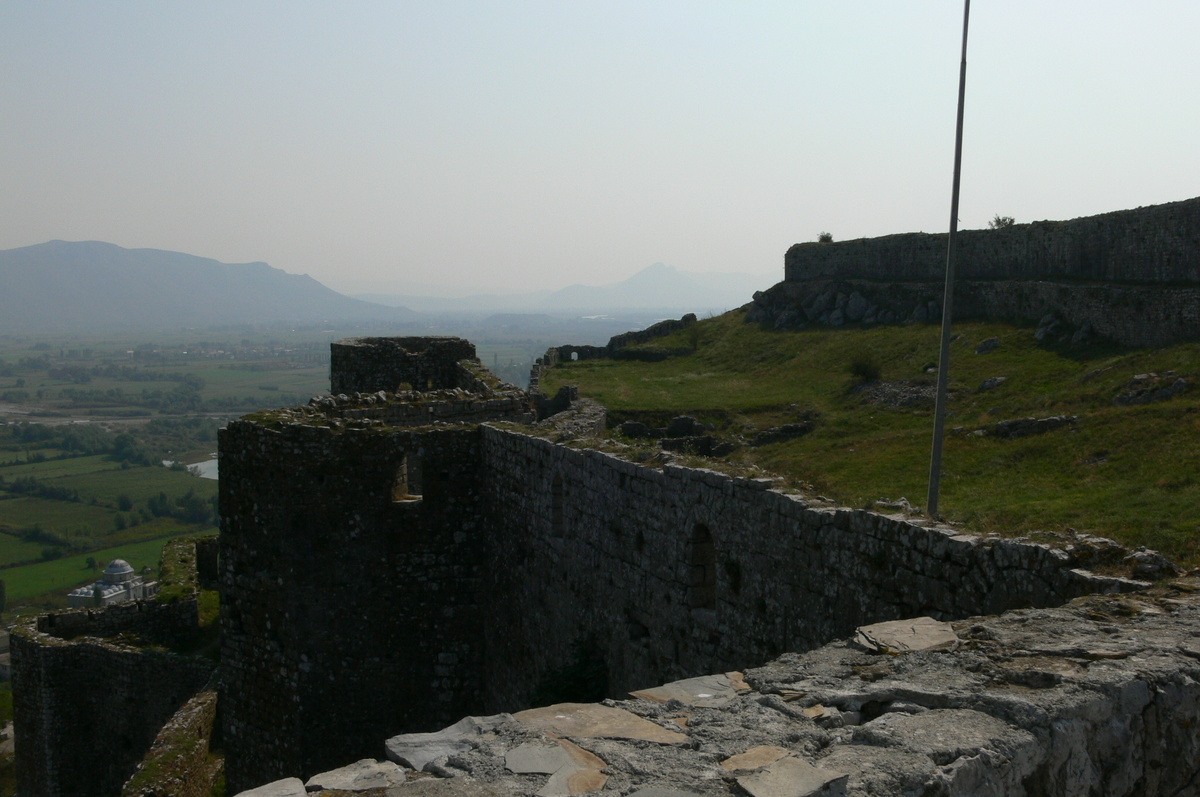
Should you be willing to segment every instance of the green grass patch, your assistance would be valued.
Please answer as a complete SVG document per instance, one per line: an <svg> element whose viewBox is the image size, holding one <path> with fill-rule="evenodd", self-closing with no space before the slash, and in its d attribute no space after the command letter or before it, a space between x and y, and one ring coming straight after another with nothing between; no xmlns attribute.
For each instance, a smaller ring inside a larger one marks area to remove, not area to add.
<svg viewBox="0 0 1200 797"><path fill-rule="evenodd" d="M1030 330L999 324L960 324L951 347L948 431L943 464L942 513L977 530L1010 533L1071 528L1115 538L1129 545L1148 545L1186 563L1200 563L1200 452L1194 443L1200 430L1200 386L1164 403L1114 407L1114 398L1131 387L1135 374L1155 373L1163 386L1181 377L1200 384L1200 344L1183 344L1156 350L1131 350L1097 346L1065 351L1039 346ZM937 375L927 367L937 359L939 329L935 326L823 329L771 333L744 322L741 311L699 322L696 352L654 363L602 360L566 363L549 372L542 386L549 395L568 383L607 406L613 419L639 418L660 427L671 414L689 414L716 425L719 434L744 444L758 431L817 414L815 430L803 437L758 448L745 445L730 459L771 470L850 506L865 506L875 499L906 497L915 504L925 504L932 430L932 403L903 406L868 401L855 386L872 378L908 386L932 386ZM1010 440L969 434L1003 419L1076 414L1079 424L1037 436ZM649 348L684 347L686 331L642 345ZM1000 345L988 354L975 354L977 344L994 336ZM993 377L1006 377L1000 387L980 392L981 383Z"/></svg>
<svg viewBox="0 0 1200 797"><path fill-rule="evenodd" d="M25 562L34 562L41 559L44 551L47 547L45 543L23 540L19 537L8 533L0 533L0 567L5 567L13 564ZM0 572L0 579L4 574Z"/></svg>
<svg viewBox="0 0 1200 797"><path fill-rule="evenodd" d="M180 495L192 490L206 499L217 494L217 480L196 478L187 472L152 466L124 470L119 469L80 476L71 480L71 486L78 490L81 498L87 500L94 497L101 501L112 502L117 495L128 495L136 507L144 505L145 501L161 492L165 492L169 496Z"/></svg>
<svg viewBox="0 0 1200 797"><path fill-rule="evenodd" d="M52 530L69 540L73 537L90 537L113 530L115 511L102 506L81 502L42 499L32 497L18 497L0 501L0 527L21 528L38 525L47 530Z"/></svg>
<svg viewBox="0 0 1200 797"><path fill-rule="evenodd" d="M106 455L93 455L62 459L49 459L39 462L23 462L19 464L8 465L0 469L0 476L9 481L24 477L31 476L40 479L51 479L66 476L75 476L109 470L120 469L120 463L115 462Z"/></svg>

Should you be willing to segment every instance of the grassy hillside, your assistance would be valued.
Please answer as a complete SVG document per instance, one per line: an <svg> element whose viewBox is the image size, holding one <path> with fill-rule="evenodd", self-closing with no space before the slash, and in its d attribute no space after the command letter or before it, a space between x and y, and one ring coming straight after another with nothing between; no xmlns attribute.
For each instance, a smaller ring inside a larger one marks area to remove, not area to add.
<svg viewBox="0 0 1200 797"><path fill-rule="evenodd" d="M1195 443L1200 426L1200 390L1195 386L1165 401L1121 406L1113 401L1133 392L1168 387L1181 377L1194 384L1200 371L1200 344L1185 344L1158 350L1121 350L1108 346L1049 348L1035 342L1032 330L996 324L956 324L950 364L951 399L944 459L941 513L978 531L1021 533L1075 529L1159 549L1181 561L1200 564L1200 450ZM654 363L603 360L568 363L552 372L543 384L549 394L565 383L608 406L612 420L639 419L661 427L673 415L688 414L714 426L717 437L739 445L726 459L735 464L764 468L850 506L866 506L876 499L908 498L914 505L925 504L933 415L932 393L939 329L929 326L775 332L744 323L741 311L700 322L693 330L642 345L648 348L694 348L693 353ZM971 433L1002 421L1064 414L1078 416L1077 423L1043 434L1013 439ZM809 419L813 431L794 440L751 446L756 432ZM999 342L993 351L976 354L977 345L993 337ZM1000 386L980 391L983 381L1003 376Z"/></svg>

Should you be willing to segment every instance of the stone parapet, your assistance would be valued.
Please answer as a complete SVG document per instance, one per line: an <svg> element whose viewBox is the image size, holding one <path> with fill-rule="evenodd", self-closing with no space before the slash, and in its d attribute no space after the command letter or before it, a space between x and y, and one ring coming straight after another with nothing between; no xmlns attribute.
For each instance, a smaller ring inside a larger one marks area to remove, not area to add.
<svg viewBox="0 0 1200 797"><path fill-rule="evenodd" d="M1087 597L1060 608L1019 610L944 624L923 617L861 628L856 634L802 654L791 653L751 670L718 672L650 688L602 704L564 703L522 712L464 719L437 734L396 736L387 742L388 756L417 770L425 791L449 797L512 794L548 794L590 791L639 797L664 794L709 795L942 795L956 797L1100 794L1113 797L1194 795L1200 763L1200 644L1200 583L1190 578L1137 597ZM881 637L896 647L879 649Z"/></svg>
<svg viewBox="0 0 1200 797"><path fill-rule="evenodd" d="M1200 283L1200 197L1182 201L1062 221L1040 221L996 229L960 230L956 238L956 274L961 280L1032 281L1173 285ZM785 257L785 281L802 282L821 279L868 280L886 283L907 282L942 282L945 272L948 234L908 233L830 243L799 243L789 249Z"/></svg>
<svg viewBox="0 0 1200 797"><path fill-rule="evenodd" d="M1049 333L1053 342L1080 342L1099 337L1126 345L1157 346L1200 337L1200 197L1191 200L1059 222L1037 222L998 229L961 231L956 239L954 320L989 320L1039 326L1039 340ZM939 323L946 265L947 234L909 233L834 243L796 243L785 255L785 281L754 295L745 320L776 329L860 324Z"/></svg>
<svg viewBox="0 0 1200 797"><path fill-rule="evenodd" d="M571 663L580 644L590 641L604 653L610 692L738 666L789 651L811 649L864 623L924 614L945 619L998 612L1017 607L1058 605L1084 593L1135 590L1144 584L1087 573L1071 554L1046 546L1008 539L979 537L951 527L860 510L826 507L771 488L772 482L671 465L657 471L595 450L579 450L513 431L483 427L484 487L501 529L518 522L520 533L507 534L492 554L490 592L505 598L491 601L486 682L491 685L484 710L509 710L521 704L544 676Z"/></svg>

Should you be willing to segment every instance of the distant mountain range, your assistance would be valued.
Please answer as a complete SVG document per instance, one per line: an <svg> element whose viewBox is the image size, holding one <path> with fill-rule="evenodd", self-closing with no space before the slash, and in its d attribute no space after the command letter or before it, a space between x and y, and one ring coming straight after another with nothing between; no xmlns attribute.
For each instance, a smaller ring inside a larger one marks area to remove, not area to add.
<svg viewBox="0 0 1200 797"><path fill-rule="evenodd" d="M778 282L778 277L737 273L698 273L681 271L664 263L656 263L619 282L600 286L572 285L558 290L502 295L486 294L457 298L444 298L403 294L358 294L357 298L381 304L407 307L423 312L454 313L608 313L634 310L659 312L665 315L678 315L686 312L719 313L746 304L756 290L763 290Z"/></svg>
<svg viewBox="0 0 1200 797"><path fill-rule="evenodd" d="M0 251L0 333L75 330L160 329L250 324L383 321L403 322L417 315L406 308L382 306L339 294L308 276L290 274L263 263L228 264L183 253L152 249L126 249L106 242L70 242L57 240L32 246Z"/></svg>
<svg viewBox="0 0 1200 797"><path fill-rule="evenodd" d="M0 251L0 333L148 330L254 325L327 323L331 326L380 326L410 334L546 334L597 339L688 312L720 313L748 302L755 290L769 288L773 281L768 277L726 273L703 274L684 272L659 262L620 282L598 286L573 285L560 290L454 298L369 294L352 298L333 291L307 275L294 275L260 262L231 264L183 253L152 249L127 249L103 241L71 242L57 240L32 246Z"/></svg>

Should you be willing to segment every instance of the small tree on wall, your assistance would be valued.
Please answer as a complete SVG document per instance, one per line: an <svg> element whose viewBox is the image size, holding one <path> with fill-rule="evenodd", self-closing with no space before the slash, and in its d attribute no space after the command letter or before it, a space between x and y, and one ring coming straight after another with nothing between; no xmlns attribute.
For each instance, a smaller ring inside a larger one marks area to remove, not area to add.
<svg viewBox="0 0 1200 797"><path fill-rule="evenodd" d="M827 232L821 232L818 236L817 241L820 243L833 243L833 237L831 233Z"/></svg>
<svg viewBox="0 0 1200 797"><path fill-rule="evenodd" d="M1015 224L1015 219L1010 216L1006 216L996 215L988 224L989 229L998 229L1010 227Z"/></svg>

